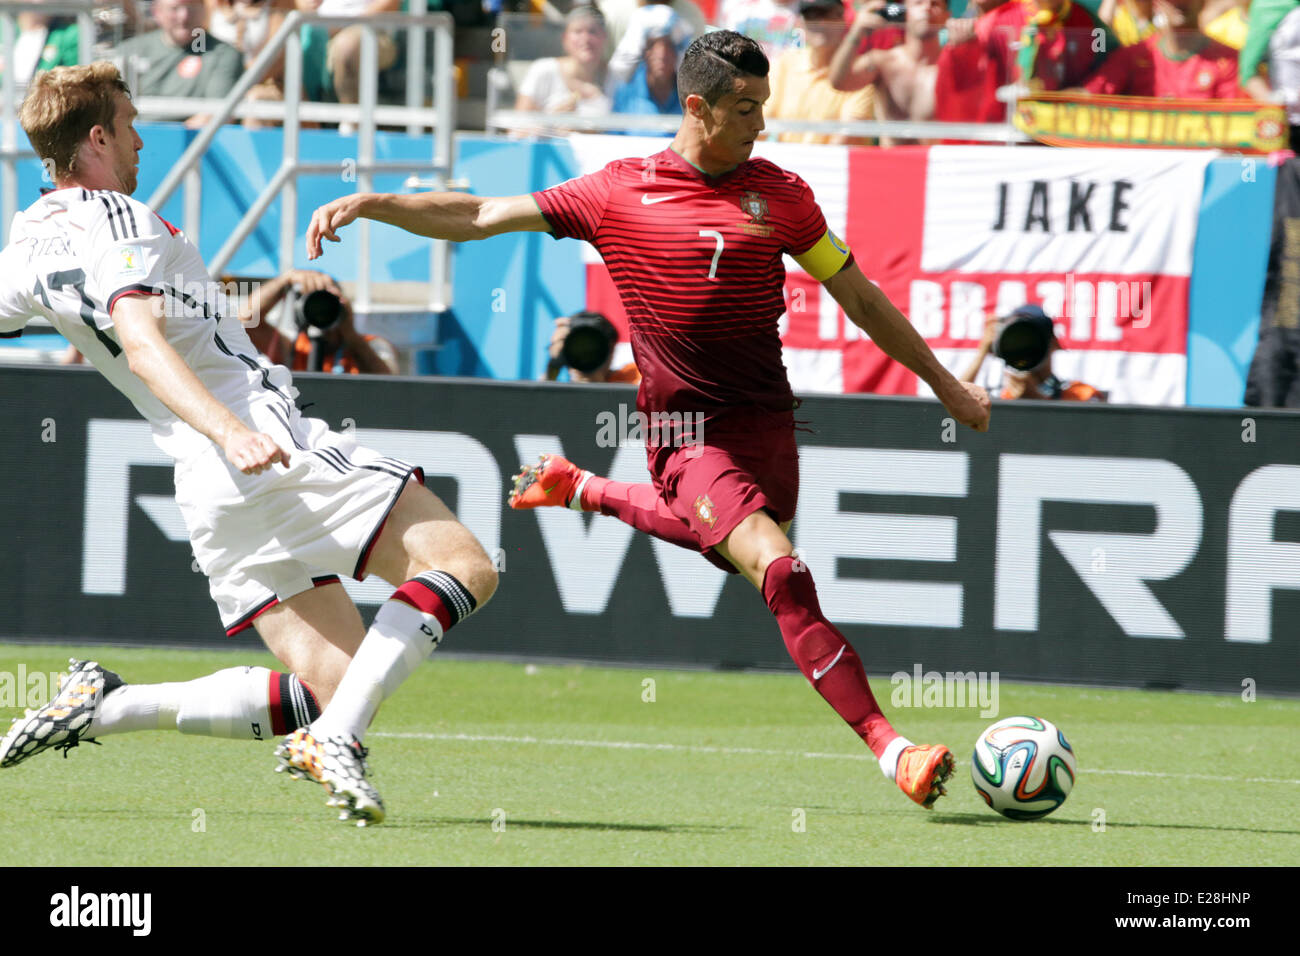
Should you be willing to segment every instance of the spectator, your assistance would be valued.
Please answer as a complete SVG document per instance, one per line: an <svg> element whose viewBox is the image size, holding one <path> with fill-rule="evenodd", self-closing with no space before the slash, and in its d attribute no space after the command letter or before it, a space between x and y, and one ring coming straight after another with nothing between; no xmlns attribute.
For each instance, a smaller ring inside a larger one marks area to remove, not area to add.
<svg viewBox="0 0 1300 956"><path fill-rule="evenodd" d="M651 39L666 36L672 39L677 57L684 53L695 34L687 21L678 15L668 3L657 0L649 0L635 11L629 21L628 28L610 58L607 70L607 87L613 89L625 83L643 62L646 51Z"/></svg>
<svg viewBox="0 0 1300 956"><path fill-rule="evenodd" d="M881 15L885 0L872 0L859 9L849 33L839 45L829 68L829 82L836 90L853 91L870 86L874 87L875 117L881 120L930 120L934 118L937 65L940 53L939 33L948 19L947 0L906 0L905 38L902 45L886 50L871 49L854 57L860 40L870 32L888 25ZM882 136L881 145L894 145L917 141Z"/></svg>
<svg viewBox="0 0 1300 956"><path fill-rule="evenodd" d="M803 0L799 7L799 25L805 39L805 46L784 51L772 65L769 80L771 95L766 107L766 116L771 119L836 120L851 122L871 119L873 115L873 87L867 84L855 92L842 92L832 87L830 80L831 61L847 31L842 0ZM783 133L778 138L787 142L868 144L869 138L815 133Z"/></svg>
<svg viewBox="0 0 1300 956"><path fill-rule="evenodd" d="M797 0L724 0L721 10L719 27L737 32L754 40L761 46L769 61L773 61L788 47L797 45Z"/></svg>
<svg viewBox="0 0 1300 956"><path fill-rule="evenodd" d="M1024 0L1006 3L979 18L975 27L976 39L983 45L997 86L1016 84L1031 91L1057 91L1079 86L1098 67L1108 51L1118 45L1095 16L1084 5L1066 0Z"/></svg>
<svg viewBox="0 0 1300 956"><path fill-rule="evenodd" d="M238 81L243 71L242 57L236 49L209 34L203 0L154 0L151 16L159 28L131 38L118 47L117 55L131 62L138 72L137 95L171 97L195 97L218 99L225 97ZM192 129L203 125L210 119L206 113L189 117L185 124Z"/></svg>
<svg viewBox="0 0 1300 956"><path fill-rule="evenodd" d="M1155 33L1157 28L1153 11L1153 0L1103 0L1097 11L1098 18L1109 27L1122 47L1135 45Z"/></svg>
<svg viewBox="0 0 1300 956"><path fill-rule="evenodd" d="M36 73L58 66L78 65L79 32L75 18L54 16L32 11L23 11L16 15L17 33L14 44L14 79L19 87L25 87ZM0 73L4 73L8 66L0 62Z"/></svg>
<svg viewBox="0 0 1300 956"><path fill-rule="evenodd" d="M519 110L555 113L575 112L581 115L601 116L608 113L611 104L605 92L605 53L607 40L603 17L597 7L584 5L573 8L567 15L563 41L565 55L557 58L542 58L533 62L520 85L517 104Z"/></svg>
<svg viewBox="0 0 1300 956"><path fill-rule="evenodd" d="M557 317L549 349L549 361L546 378L554 381L567 366L570 381L585 383L640 383L641 376L634 362L611 371L615 345L618 338L617 330L607 318L599 313L584 311L569 317Z"/></svg>
<svg viewBox="0 0 1300 956"><path fill-rule="evenodd" d="M377 336L357 334L350 302L332 278L322 273L308 270L296 270L259 285L241 305L239 318L254 345L272 362L288 366L292 371L318 371L353 374L397 374L399 370L398 355L392 344ZM295 292L294 335L287 334L269 320L270 313L284 299L291 289Z"/></svg>
<svg viewBox="0 0 1300 956"><path fill-rule="evenodd" d="M208 19L211 34L241 52L245 69L251 66L257 55L279 29L288 11L293 7L292 0L208 0ZM282 51L273 61L261 79L246 95L247 100L276 101L283 99L283 81L284 57ZM278 124L249 117L243 122L247 128L254 129Z"/></svg>
<svg viewBox="0 0 1300 956"><path fill-rule="evenodd" d="M1199 15L1205 0L1154 0L1161 24L1158 32L1135 45L1117 50L1083 86L1089 93L1187 99L1239 99L1245 96L1237 81L1237 52L1205 36L1199 29Z"/></svg>
<svg viewBox="0 0 1300 956"><path fill-rule="evenodd" d="M616 49L627 31L630 20L638 9L646 4L647 0L600 0L598 6L604 17L610 49ZM692 0L671 0L670 7L689 25L692 36L698 36L705 32L708 27L706 19L699 6Z"/></svg>
<svg viewBox="0 0 1300 956"><path fill-rule="evenodd" d="M303 29L303 76L304 90L310 99L321 101L334 100L343 104L355 104L359 102L361 48L364 29L359 23L332 29L314 25ZM329 16L366 16L398 11L402 0L294 0L298 10ZM397 58L397 45L391 31L377 30L377 69L383 71L393 66ZM351 135L357 130L354 122L339 123L339 132Z"/></svg>
<svg viewBox="0 0 1300 956"><path fill-rule="evenodd" d="M1007 117L1007 107L997 100L998 79L985 46L978 41L975 30L980 18L986 16L1003 4L1007 0L975 0L974 6L977 18L966 17L947 21L948 41L941 52L936 69L934 119L947 122L1004 122Z"/></svg>
<svg viewBox="0 0 1300 956"><path fill-rule="evenodd" d="M976 355L961 380L972 383L976 381L985 359L991 351L1006 363L1000 397L1004 399L1041 399L1092 402L1107 402L1108 394L1082 382L1061 380L1053 372L1052 355L1061 348L1055 334L1054 323L1038 305L1026 304L1015 310L1006 318L988 318Z"/></svg>
<svg viewBox="0 0 1300 956"><path fill-rule="evenodd" d="M679 47L672 34L670 26L666 25L646 34L647 45L640 63L630 78L613 90L613 112L628 114L656 114L680 116L682 111L677 88L677 68L679 57Z"/></svg>

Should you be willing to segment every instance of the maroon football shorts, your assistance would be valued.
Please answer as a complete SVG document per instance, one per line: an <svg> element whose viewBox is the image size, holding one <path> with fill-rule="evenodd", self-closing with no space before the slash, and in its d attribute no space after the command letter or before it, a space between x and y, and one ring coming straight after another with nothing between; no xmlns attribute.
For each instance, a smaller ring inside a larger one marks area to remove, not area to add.
<svg viewBox="0 0 1300 956"><path fill-rule="evenodd" d="M748 409L731 413L719 424L704 423L701 444L651 449L648 465L655 486L672 512L691 527L707 560L730 573L738 573L732 564L713 550L748 516L762 508L779 524L793 519L797 505L799 472L793 413Z"/></svg>

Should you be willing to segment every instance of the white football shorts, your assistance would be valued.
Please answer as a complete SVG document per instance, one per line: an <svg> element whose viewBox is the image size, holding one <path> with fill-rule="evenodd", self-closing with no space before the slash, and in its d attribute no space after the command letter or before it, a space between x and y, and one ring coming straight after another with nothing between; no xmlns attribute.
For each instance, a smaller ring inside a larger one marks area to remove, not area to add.
<svg viewBox="0 0 1300 956"><path fill-rule="evenodd" d="M212 444L202 453L175 465L176 501L184 517L197 563L209 579L210 589L228 636L246 629L263 610L315 586L336 582L341 575L362 579L371 548L409 476L424 481L420 468L357 445L353 434L333 432L324 421L303 416L288 399L258 402L248 410L254 427L272 436L289 455L289 466L278 464L258 475L245 475L227 461L223 451Z"/></svg>

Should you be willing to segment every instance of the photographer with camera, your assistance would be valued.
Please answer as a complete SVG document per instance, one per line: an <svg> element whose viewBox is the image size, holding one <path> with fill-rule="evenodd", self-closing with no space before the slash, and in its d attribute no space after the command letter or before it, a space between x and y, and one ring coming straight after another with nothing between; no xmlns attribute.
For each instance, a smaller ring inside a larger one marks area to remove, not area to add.
<svg viewBox="0 0 1300 956"><path fill-rule="evenodd" d="M377 336L359 334L355 329L350 302L330 275L308 270L295 270L260 284L241 305L240 319L254 345L273 362L287 366L294 371L319 371L352 374L397 374L399 370L397 351L392 344ZM270 312L286 298L290 297L295 333L292 338L267 320Z"/></svg>
<svg viewBox="0 0 1300 956"><path fill-rule="evenodd" d="M557 318L549 349L549 361L546 374L547 380L555 381L563 369L569 368L569 381L585 383L639 383L642 378L634 362L611 371L614 349L618 337L617 330L605 316L595 312L582 311L570 316Z"/></svg>
<svg viewBox="0 0 1300 956"><path fill-rule="evenodd" d="M1052 370L1052 354L1060 348L1052 320L1038 305L1024 304L1005 317L988 318L976 356L960 381L975 383L987 355L991 352L1006 363L1001 399L1021 399L1060 400L1090 402L1107 402L1107 394L1085 383L1060 380Z"/></svg>
<svg viewBox="0 0 1300 956"><path fill-rule="evenodd" d="M939 35L949 18L948 0L908 0L902 1L870 0L858 8L851 26L830 62L829 83L836 91L851 92L870 86L874 88L875 118L881 121L927 121L934 118L937 66L941 50ZM905 37L901 45L886 49L870 49L858 54L860 44L874 31L897 23L901 15ZM918 140L884 137L879 140L882 146L910 144Z"/></svg>

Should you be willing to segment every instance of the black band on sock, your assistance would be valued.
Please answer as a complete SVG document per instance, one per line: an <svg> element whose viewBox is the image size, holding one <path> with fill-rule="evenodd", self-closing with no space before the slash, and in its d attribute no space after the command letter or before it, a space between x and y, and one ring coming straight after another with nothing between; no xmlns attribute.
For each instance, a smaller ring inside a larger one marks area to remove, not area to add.
<svg viewBox="0 0 1300 956"><path fill-rule="evenodd" d="M438 570L430 570L417 575L412 581L423 585L441 600L450 618L447 629L466 618L473 613L477 606L475 598L461 582L447 572Z"/></svg>

